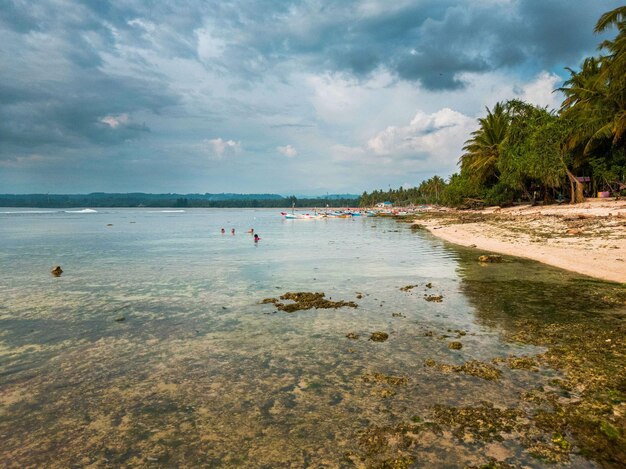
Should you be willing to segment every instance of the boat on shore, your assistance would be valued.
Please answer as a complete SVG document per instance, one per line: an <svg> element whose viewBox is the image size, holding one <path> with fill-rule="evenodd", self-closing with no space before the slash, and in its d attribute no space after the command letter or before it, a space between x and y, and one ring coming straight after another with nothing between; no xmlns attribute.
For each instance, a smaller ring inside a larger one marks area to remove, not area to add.
<svg viewBox="0 0 626 469"><path fill-rule="evenodd" d="M307 213L303 214L297 213L293 213L281 212L281 216L285 219L304 219L308 220L313 219L320 219L324 217L318 214L313 214Z"/></svg>
<svg viewBox="0 0 626 469"><path fill-rule="evenodd" d="M346 208L348 209L343 209L319 211L316 210L312 213L280 212L282 217L285 219L311 219L334 218L341 218L368 217L383 216L408 215L416 212L416 208L404 209L356 209Z"/></svg>

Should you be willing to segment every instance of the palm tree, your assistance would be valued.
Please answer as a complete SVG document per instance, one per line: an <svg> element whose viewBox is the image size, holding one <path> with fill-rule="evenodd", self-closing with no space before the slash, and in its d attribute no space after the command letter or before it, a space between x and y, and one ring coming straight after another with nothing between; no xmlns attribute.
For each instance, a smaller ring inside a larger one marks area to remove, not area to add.
<svg viewBox="0 0 626 469"><path fill-rule="evenodd" d="M477 119L480 126L476 131L472 132L470 139L466 141L463 150L466 152L460 157L461 171L466 173L473 179L482 184L491 179L498 177L496 164L499 154L499 145L504 139L508 130L510 122L510 116L505 106L501 103L497 103L491 111L487 106L487 116Z"/></svg>
<svg viewBox="0 0 626 469"><path fill-rule="evenodd" d="M601 43L599 49L608 53L598 58L589 58L585 60L579 73L569 69L570 77L560 89L566 96L560 111L564 117L573 119L574 131L568 140L568 145L571 150L582 146L584 156L591 154L602 142L609 142L615 148L623 148L626 141L626 7L619 7L602 15L594 30L598 33L606 31L609 27L616 26L618 30L617 36L612 40L606 40Z"/></svg>
<svg viewBox="0 0 626 469"><path fill-rule="evenodd" d="M446 183L444 179L438 176L434 176L429 179L422 182L419 187L418 191L422 199L428 203L440 203L440 198L446 186Z"/></svg>
<svg viewBox="0 0 626 469"><path fill-rule="evenodd" d="M608 98L608 88L606 80L602 76L602 63L600 59L593 57L584 60L581 70L577 72L567 67L570 77L559 90L564 94L565 98L561 106L561 116L573 122L572 132L567 139L567 147L571 150L577 151L582 157L590 154L598 145L601 141L613 136L610 132L611 117L616 110L615 105Z"/></svg>
<svg viewBox="0 0 626 469"><path fill-rule="evenodd" d="M597 23L594 32L599 33L605 31L609 27L614 25L618 25L626 20L626 6L622 6L603 14L600 18Z"/></svg>
<svg viewBox="0 0 626 469"><path fill-rule="evenodd" d="M607 97L615 108L612 120L608 124L608 128L605 132L608 137L609 133L613 138L612 144L617 147L623 147L626 139L626 5L605 13L598 21L595 28L596 33L605 32L609 27L616 26L618 31L617 36L612 40L606 40L601 43L600 49L609 53L602 58L602 66L601 75L607 84Z"/></svg>

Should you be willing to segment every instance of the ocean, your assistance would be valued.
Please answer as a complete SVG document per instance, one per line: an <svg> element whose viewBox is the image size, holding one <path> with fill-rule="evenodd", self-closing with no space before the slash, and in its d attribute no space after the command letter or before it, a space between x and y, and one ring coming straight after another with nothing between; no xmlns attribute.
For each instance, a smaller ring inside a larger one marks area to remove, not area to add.
<svg viewBox="0 0 626 469"><path fill-rule="evenodd" d="M542 467L515 437L498 444L447 433L437 411L487 403L505 408L517 408L522 392L550 385L560 372L549 369L514 369L495 367L493 359L540 354L546 348L510 339L523 321L568 322L607 312L602 299L614 286L526 260L506 257L501 264L478 264L478 251L450 245L394 219L357 217L351 219L283 220L278 210L216 209L0 209L0 458L7 467L411 467L458 467L486 462L487 455ZM323 292L331 301L354 301L358 306L285 312L262 299L279 297L288 292ZM473 360L497 368L502 375L496 381L453 369ZM577 467L597 467L578 454L573 460ZM369 340L375 331L389 335L383 343ZM50 269L59 264L64 271L60 277L51 276ZM403 458L408 466L381 466ZM252 228L262 238L257 244L247 230Z"/></svg>

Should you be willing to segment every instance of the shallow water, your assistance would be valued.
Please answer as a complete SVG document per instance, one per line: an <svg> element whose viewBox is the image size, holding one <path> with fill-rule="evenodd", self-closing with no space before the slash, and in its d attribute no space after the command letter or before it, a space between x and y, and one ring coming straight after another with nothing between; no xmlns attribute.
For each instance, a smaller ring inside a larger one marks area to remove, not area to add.
<svg viewBox="0 0 626 469"><path fill-rule="evenodd" d="M368 432L427 417L435 405L462 407L485 401L501 407L516 407L521 391L548 384L558 373L554 370L503 370L502 380L495 382L425 366L426 359L457 366L467 361L538 353L542 349L508 341L505 335L516 320L572 321L608 313L602 295L611 285L524 260L508 259L502 264L478 265L475 251L453 247L391 219L371 218L312 220L282 220L274 210L218 210L100 209L96 212L2 209L0 220L0 458L9 467L134 466L179 467L368 467L385 463L390 444L375 452L368 443ZM399 452L412 454L415 467L460 467L485 463L488 457L541 468L545 463L528 455L514 438L501 442L460 441L445 431L426 435ZM288 314L260 301L290 291L318 291L335 300L357 301L358 308L307 310ZM400 386L369 378L375 374L407 378ZM574 454L569 463L572 467L596 467L594 463ZM386 331L390 338L382 344L367 340L373 331ZM50 275L50 267L60 264L65 272L58 279ZM252 227L263 238L257 245L245 231ZM443 295L442 302L425 301L425 295ZM462 341L461 351L447 348L450 341ZM351 332L360 335L356 341L344 337ZM400 287L416 284L416 288L401 292Z"/></svg>

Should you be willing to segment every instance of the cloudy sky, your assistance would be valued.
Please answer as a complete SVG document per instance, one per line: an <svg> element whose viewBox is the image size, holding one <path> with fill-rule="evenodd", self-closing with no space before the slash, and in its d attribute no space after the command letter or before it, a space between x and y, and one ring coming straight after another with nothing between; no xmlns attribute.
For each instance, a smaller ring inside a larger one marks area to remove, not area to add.
<svg viewBox="0 0 626 469"><path fill-rule="evenodd" d="M503 99L518 98L556 109L561 97L553 91L567 75L564 66L577 67L584 57L595 53L600 38L591 32L598 16L624 2L611 0L254 0L143 1L139 0L0 0L0 193L76 193L97 191L118 192L267 192L289 194L359 193L371 189L414 185L435 174L447 176L454 172L461 148L485 107Z"/></svg>

